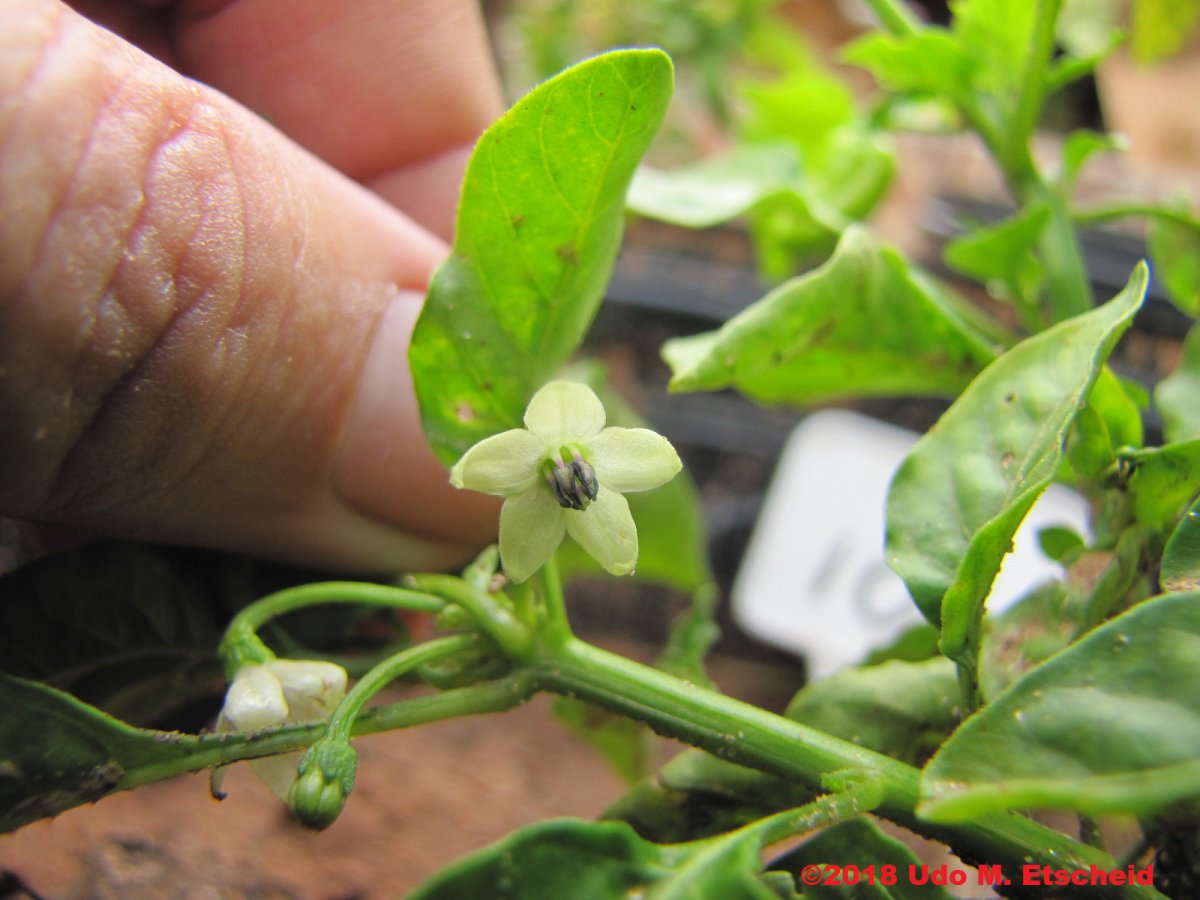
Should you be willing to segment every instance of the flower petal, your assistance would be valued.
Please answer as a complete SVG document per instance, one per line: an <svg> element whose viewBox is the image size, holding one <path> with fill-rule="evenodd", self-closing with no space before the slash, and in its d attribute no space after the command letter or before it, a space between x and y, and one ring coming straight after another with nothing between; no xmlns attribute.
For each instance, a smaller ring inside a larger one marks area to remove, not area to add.
<svg viewBox="0 0 1200 900"><path fill-rule="evenodd" d="M632 572L637 562L638 546L636 527L626 500L619 492L609 489L602 484L597 498L582 513L572 510L564 511L567 532L575 540L609 572L615 575L623 575Z"/></svg>
<svg viewBox="0 0 1200 900"><path fill-rule="evenodd" d="M262 779L275 795L286 803L289 798L290 789L298 774L298 769L305 751L297 750L271 756L258 758L250 760L250 764L255 773Z"/></svg>
<svg viewBox="0 0 1200 900"><path fill-rule="evenodd" d="M344 696L347 683L347 673L340 665L322 661L277 659L264 664L264 668L268 669L280 682L288 708L286 721L291 724L302 724L327 718Z"/></svg>
<svg viewBox="0 0 1200 900"><path fill-rule="evenodd" d="M554 498L547 484L536 483L529 488L506 499L501 511L499 534L499 546L505 572L515 582L524 581L545 563L557 549L564 535L563 510Z"/></svg>
<svg viewBox="0 0 1200 900"><path fill-rule="evenodd" d="M469 449L451 470L450 481L455 487L499 495L508 495L529 487L538 476L538 464L546 452L545 443L524 429L513 429L485 439Z"/></svg>
<svg viewBox="0 0 1200 900"><path fill-rule="evenodd" d="M528 429L556 450L560 444L588 440L602 430L606 420L604 407L593 391L586 385L574 382L552 381L537 391L531 399L525 414L524 421Z"/></svg>
<svg viewBox="0 0 1200 900"><path fill-rule="evenodd" d="M648 490L669 481L681 470L681 462L674 448L667 439L649 429L609 427L605 429L587 444L592 456L591 462L597 477L603 487L620 492Z"/></svg>
<svg viewBox="0 0 1200 900"><path fill-rule="evenodd" d="M262 664L250 664L242 667L236 674L226 694L226 699L218 721L218 730L257 730L285 723L288 707L280 681Z"/></svg>

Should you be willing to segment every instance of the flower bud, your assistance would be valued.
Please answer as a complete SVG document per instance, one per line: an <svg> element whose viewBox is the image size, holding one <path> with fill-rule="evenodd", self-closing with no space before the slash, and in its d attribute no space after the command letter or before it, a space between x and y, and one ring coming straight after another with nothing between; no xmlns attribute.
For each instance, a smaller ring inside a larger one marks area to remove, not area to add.
<svg viewBox="0 0 1200 900"><path fill-rule="evenodd" d="M347 741L325 737L310 747L300 764L298 774L291 787L288 800L292 813L303 826L314 830L324 830L338 818L353 788L357 764L357 753Z"/></svg>

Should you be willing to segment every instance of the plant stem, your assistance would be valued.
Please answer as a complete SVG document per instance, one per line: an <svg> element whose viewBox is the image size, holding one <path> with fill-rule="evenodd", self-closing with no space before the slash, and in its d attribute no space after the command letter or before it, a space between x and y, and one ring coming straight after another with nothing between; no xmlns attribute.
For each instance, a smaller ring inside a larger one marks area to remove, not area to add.
<svg viewBox="0 0 1200 900"><path fill-rule="evenodd" d="M244 662L260 661L256 659L242 660L236 650L239 645L261 643L257 637L258 630L273 618L304 608L329 604L354 604L402 609L415 612L438 613L445 605L446 601L433 595L388 585L362 582L343 582L338 581L307 584L286 589L267 596L251 604L236 614L231 621L222 640L220 650L230 678Z"/></svg>
<svg viewBox="0 0 1200 900"><path fill-rule="evenodd" d="M355 721L366 702L398 677L421 666L451 655L480 648L483 638L472 633L438 638L400 652L371 669L364 677L360 679L341 701L327 722L326 733L335 739L348 740Z"/></svg>
<svg viewBox="0 0 1200 900"><path fill-rule="evenodd" d="M326 732L326 721L285 727L251 735L237 733L198 735L161 734L162 743L179 745L183 749L177 757L127 769L115 790L127 789L182 773L197 771L242 760L275 754L310 746ZM493 681L406 700L364 711L354 722L352 732L355 736L405 728L453 718L501 712L520 706L532 696L536 688L533 670L520 670L506 677Z"/></svg>
<svg viewBox="0 0 1200 900"><path fill-rule="evenodd" d="M992 814L969 822L947 824L927 822L916 817L920 772L911 766L750 705L695 686L574 639L538 661L538 684L548 690L583 699L647 724L656 731L706 750L721 758L780 775L819 790L826 775L854 770L876 781L882 793L878 813L921 834L941 840L965 857L1002 865L1013 884L1019 884L1021 866L1031 864L1061 868L1116 867L1110 856L1016 814ZM1158 893L1135 885L1112 890L1110 896L1129 898L1162 898Z"/></svg>
<svg viewBox="0 0 1200 900"><path fill-rule="evenodd" d="M553 554L541 569L542 601L545 619L544 626L538 631L543 640L549 638L553 643L561 644L570 639L572 635L566 611L560 576L557 567L556 558Z"/></svg>
<svg viewBox="0 0 1200 900"><path fill-rule="evenodd" d="M1045 97L1046 70L1054 54L1057 22L1063 0L1037 0L1034 30L1026 67L1022 75L1008 125L1007 136L1010 152L1004 155L1006 161L1010 159L1022 165L1037 126Z"/></svg>
<svg viewBox="0 0 1200 900"><path fill-rule="evenodd" d="M898 0L866 0L867 4L878 19L885 30L894 35L899 36L911 35L917 33L922 27L920 20L916 17L908 6Z"/></svg>
<svg viewBox="0 0 1200 900"><path fill-rule="evenodd" d="M1074 211L1073 219L1076 224L1083 226L1103 223L1123 218L1138 217L1155 218L1192 228L1200 228L1200 220L1185 210L1144 203L1128 202Z"/></svg>
<svg viewBox="0 0 1200 900"><path fill-rule="evenodd" d="M443 603L449 602L457 604L468 612L482 631L497 642L506 657L514 662L524 661L530 654L534 638L533 630L517 618L508 604L486 590L452 576L423 574L407 576L404 581L416 590L438 595Z"/></svg>

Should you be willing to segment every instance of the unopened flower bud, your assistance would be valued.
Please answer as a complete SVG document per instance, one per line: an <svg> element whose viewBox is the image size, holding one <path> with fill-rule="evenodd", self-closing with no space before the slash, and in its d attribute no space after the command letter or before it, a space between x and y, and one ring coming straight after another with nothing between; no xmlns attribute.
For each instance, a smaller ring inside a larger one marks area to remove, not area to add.
<svg viewBox="0 0 1200 900"><path fill-rule="evenodd" d="M290 790L288 801L293 814L302 825L313 830L324 830L338 818L353 788L357 764L357 754L347 741L327 738L317 742L309 749L300 763L299 772Z"/></svg>

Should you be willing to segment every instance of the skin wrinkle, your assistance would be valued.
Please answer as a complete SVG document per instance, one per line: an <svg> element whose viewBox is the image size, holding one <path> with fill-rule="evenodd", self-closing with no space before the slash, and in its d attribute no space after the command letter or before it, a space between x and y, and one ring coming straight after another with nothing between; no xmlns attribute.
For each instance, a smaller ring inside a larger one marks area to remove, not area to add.
<svg viewBox="0 0 1200 900"><path fill-rule="evenodd" d="M173 332L192 311L211 306L212 287L202 281L189 288L186 272L195 237L205 229L203 213L176 246L183 249L181 254L162 247L160 242L170 239L148 223L157 212L154 200L158 172L171 154L196 155L187 145L204 130L196 124L203 118L220 119L214 114L207 117L201 97L191 95L187 100L163 106L164 117L143 168L139 217L142 227L136 225L120 237L114 248L116 281L123 282L107 293L111 319L124 318L129 328L105 329L106 336L91 341L93 359L109 356L124 357L122 371L93 398L91 415L73 438L52 482L47 507L51 514L84 506L94 514L103 514L133 498L148 503L160 487L145 475L161 466L163 459L183 461L169 446L169 436L142 421L137 440L126 443L131 450L121 466L100 467L101 472L121 471L120 479L100 479L88 470L94 446L105 446L106 435L120 426L110 426L108 421L122 409L125 397L153 381L141 373L154 366L156 354L171 353ZM150 251L156 260L175 264L165 272L163 293L156 297L143 289L137 277L125 277L138 253L132 249L149 229L156 250ZM180 467L188 472L204 458L198 447L211 447L211 436L196 443L191 464ZM228 153L219 169L232 172ZM71 383L88 383L77 370ZM173 168L190 173L195 167L184 164ZM236 242L223 235L226 249ZM224 229L241 234L242 228ZM122 338L129 346L121 351ZM244 222L244 205L239 218Z"/></svg>

